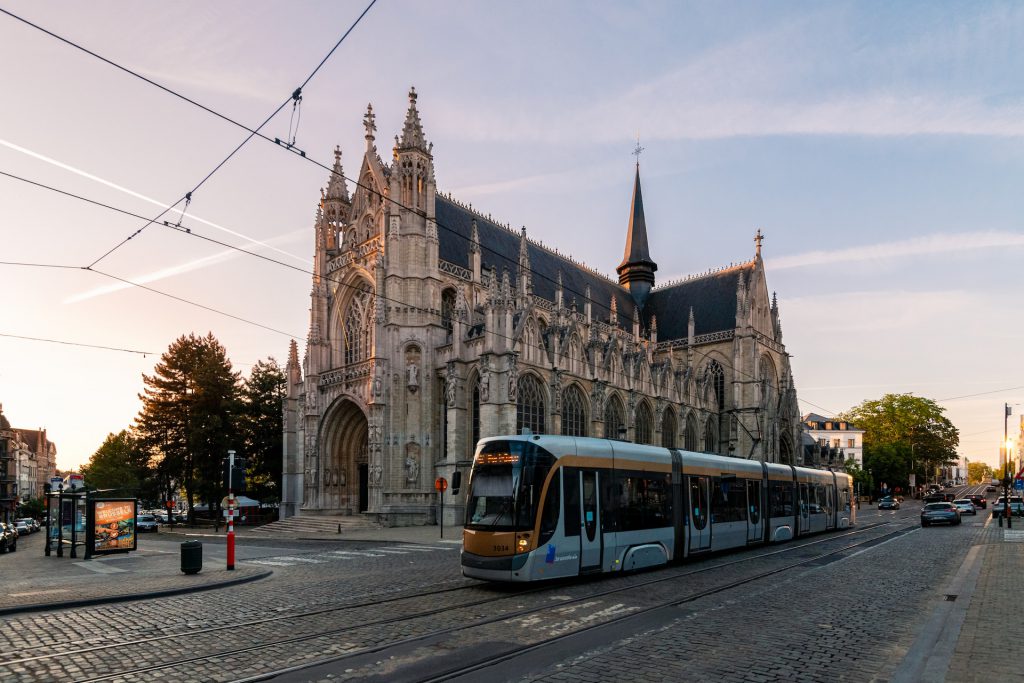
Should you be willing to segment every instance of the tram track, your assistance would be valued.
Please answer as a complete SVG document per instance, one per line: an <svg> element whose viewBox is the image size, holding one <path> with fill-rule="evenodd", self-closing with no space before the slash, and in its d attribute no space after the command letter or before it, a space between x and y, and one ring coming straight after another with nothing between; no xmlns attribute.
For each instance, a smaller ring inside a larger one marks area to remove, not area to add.
<svg viewBox="0 0 1024 683"><path fill-rule="evenodd" d="M140 676L187 665L257 652L269 648L277 648L358 633L360 629L414 622L456 610L462 612L505 601L520 601L534 593L566 588L567 582L541 584L513 592L487 596L454 605L448 603L431 609L406 611L398 615L330 628L284 638L273 637L265 641L260 633L253 633L248 645L185 657L176 657L171 661L114 672L105 672L81 681L98 681ZM3 662L0 666L38 664L52 658L66 657L82 661L82 655L99 653L112 648L139 647L158 641L198 641L197 648L216 641L210 637L228 629L247 628L334 613L339 615L362 608L373 608L378 606L475 588L482 591L495 589L476 584L395 597L388 600L372 600L241 622L185 632L55 652ZM700 566L687 565L680 571L634 574L622 577L633 580L628 585L621 585L558 602L559 607L716 571L728 567L798 552L807 548L831 543L900 523L899 518L844 531L781 547L769 546L762 552L756 552L739 558L722 556L702 562ZM468 616L469 621L444 629L436 629L409 639L392 640L379 646L363 647L353 644L352 652L333 654L325 662L366 654L432 637L497 621L520 618L553 607L547 604L514 610L492 617L480 617L481 609ZM823 554L834 554L873 540L867 539ZM788 568L815 561L824 555L819 553L812 558L789 564ZM260 674L244 680L262 680L271 674ZM299 664L299 669L319 665L319 662ZM293 633L299 628L293 627L287 631Z"/></svg>

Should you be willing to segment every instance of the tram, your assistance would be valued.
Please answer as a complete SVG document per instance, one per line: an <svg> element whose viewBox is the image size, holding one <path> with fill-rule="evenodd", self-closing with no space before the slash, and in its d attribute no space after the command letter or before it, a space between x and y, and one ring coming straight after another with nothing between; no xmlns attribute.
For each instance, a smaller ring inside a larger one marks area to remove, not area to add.
<svg viewBox="0 0 1024 683"><path fill-rule="evenodd" d="M524 582L655 567L705 553L757 544L782 542L807 535L850 526L856 522L852 478L848 474L595 438L527 434L482 439L477 446L469 482L461 561L464 576L495 581Z"/></svg>

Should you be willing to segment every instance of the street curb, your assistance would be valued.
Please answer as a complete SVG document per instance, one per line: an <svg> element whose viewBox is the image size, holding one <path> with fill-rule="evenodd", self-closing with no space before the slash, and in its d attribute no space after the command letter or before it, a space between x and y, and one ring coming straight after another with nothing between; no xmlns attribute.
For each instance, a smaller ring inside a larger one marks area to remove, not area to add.
<svg viewBox="0 0 1024 683"><path fill-rule="evenodd" d="M239 585L266 578L274 573L272 569L266 569L252 575L213 583L160 590L136 594L126 594L48 603L39 603L6 607L0 607L0 617L14 615L29 612L42 612L97 605L150 599L205 591Z"/></svg>

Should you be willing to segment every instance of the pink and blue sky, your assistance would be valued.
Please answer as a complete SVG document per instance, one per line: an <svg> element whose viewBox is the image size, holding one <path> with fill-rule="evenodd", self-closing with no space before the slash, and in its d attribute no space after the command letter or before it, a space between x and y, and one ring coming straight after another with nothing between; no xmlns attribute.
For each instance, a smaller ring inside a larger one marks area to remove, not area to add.
<svg viewBox="0 0 1024 683"><path fill-rule="evenodd" d="M1004 403L1024 403L1023 322L1019 307L1024 249L1024 5L1010 2L727 2L430 2L380 0L305 89L296 145L327 164L340 144L347 173L356 174L363 142L362 116L369 101L377 113L377 145L385 159L404 116L408 86L415 85L426 136L433 142L438 188L609 274L621 259L631 193L633 148L639 131L647 226L660 281L748 259L755 230L762 229L770 288L776 290L803 411L829 414L892 391L938 398L962 433L962 456L997 463ZM138 410L142 379L173 339L188 332L215 333L240 371L270 354L284 361L290 335L304 342L310 277L152 225L95 268L272 328L257 327L83 270L0 265L0 333L153 352L143 355L0 336L0 402L15 427L47 427L63 468L83 463L108 434L129 426ZM11 18L0 14L0 170L151 217L184 195L245 137L245 132ZM73 3L0 0L0 6L250 126L256 126L300 84L364 8L367 2ZM184 223L213 237L307 268L312 254L312 223L326 172L264 141L253 140L194 195ZM139 228L142 222L0 176L0 261L85 266ZM288 137L290 106L265 128L271 137Z"/></svg>

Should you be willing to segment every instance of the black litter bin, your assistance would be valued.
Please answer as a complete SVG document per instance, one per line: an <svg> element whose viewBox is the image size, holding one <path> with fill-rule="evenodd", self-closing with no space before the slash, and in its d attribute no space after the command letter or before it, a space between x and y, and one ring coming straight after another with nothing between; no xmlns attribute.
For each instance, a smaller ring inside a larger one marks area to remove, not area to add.
<svg viewBox="0 0 1024 683"><path fill-rule="evenodd" d="M202 543L198 541L187 541L181 543L181 571L188 575L200 573L202 567Z"/></svg>

